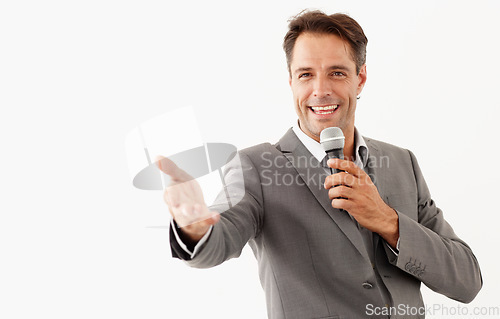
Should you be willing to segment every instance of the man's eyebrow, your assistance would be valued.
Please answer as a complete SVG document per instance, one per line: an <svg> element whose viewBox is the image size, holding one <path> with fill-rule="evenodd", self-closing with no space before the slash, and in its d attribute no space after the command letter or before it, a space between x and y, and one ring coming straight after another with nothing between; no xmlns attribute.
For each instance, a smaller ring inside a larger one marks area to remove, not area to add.
<svg viewBox="0 0 500 319"><path fill-rule="evenodd" d="M313 70L311 67L301 67L299 68L295 70L294 69L294 74L297 73L301 72L305 72Z"/></svg>
<svg viewBox="0 0 500 319"><path fill-rule="evenodd" d="M341 70L348 71L350 70L347 66L343 65L334 65L327 68L330 70Z"/></svg>
<svg viewBox="0 0 500 319"><path fill-rule="evenodd" d="M328 66L328 70L339 70L350 71L350 68L344 65L333 65L329 67ZM302 72L308 72L313 70L313 68L309 67L300 67L293 71L294 74Z"/></svg>

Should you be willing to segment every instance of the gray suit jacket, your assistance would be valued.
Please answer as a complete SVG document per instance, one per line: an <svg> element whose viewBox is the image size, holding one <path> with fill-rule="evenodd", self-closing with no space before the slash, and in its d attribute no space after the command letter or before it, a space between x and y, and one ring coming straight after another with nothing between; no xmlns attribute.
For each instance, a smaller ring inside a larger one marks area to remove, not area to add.
<svg viewBox="0 0 500 319"><path fill-rule="evenodd" d="M390 294L392 318L424 318L423 309L415 316L405 313L408 309L414 313L417 308L424 306L420 291L421 281L433 290L461 302L470 302L482 287L482 281L478 262L467 244L458 238L431 197L414 155L410 151L382 142L365 138L370 154L367 169L381 196L399 214L400 246L399 257L393 254L378 234L374 234L374 262L370 259L357 226L347 213L333 208L322 184L327 174L290 129L276 145L262 144L240 151L239 156L244 172L244 184L229 164L225 177L230 194L244 187L244 198L230 209L221 205L212 207L222 212L220 222L215 225L207 242L192 260L180 247L171 233L172 256L186 260L190 266L202 268L215 266L231 258L238 257L248 241L258 261L260 279L266 295L269 319L340 318L389 318L380 311L386 305L377 286L376 270Z"/></svg>

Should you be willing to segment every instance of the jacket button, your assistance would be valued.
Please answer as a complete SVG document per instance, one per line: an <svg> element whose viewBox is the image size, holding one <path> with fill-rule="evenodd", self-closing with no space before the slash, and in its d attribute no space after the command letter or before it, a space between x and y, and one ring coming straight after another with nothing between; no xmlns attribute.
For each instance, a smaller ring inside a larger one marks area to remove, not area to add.
<svg viewBox="0 0 500 319"><path fill-rule="evenodd" d="M363 288L368 289L374 288L373 287L373 285L371 283L367 282L366 282L362 284Z"/></svg>

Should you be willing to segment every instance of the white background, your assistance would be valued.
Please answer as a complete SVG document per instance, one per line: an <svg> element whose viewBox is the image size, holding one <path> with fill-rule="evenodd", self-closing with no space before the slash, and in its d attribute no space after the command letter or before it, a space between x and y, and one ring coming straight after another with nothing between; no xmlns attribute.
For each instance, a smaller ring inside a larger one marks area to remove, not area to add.
<svg viewBox="0 0 500 319"><path fill-rule="evenodd" d="M126 134L142 122L179 107L193 104L204 141L231 143L241 148L267 141L275 143L295 120L282 45L288 18L305 8L320 8L328 13L347 12L361 24L368 38L368 81L358 104L357 125L362 134L410 149L416 154L433 196L458 235L471 245L482 267L484 287L470 307L479 306L498 307L498 260L498 212L499 106L498 98L500 1L416 1L412 2L380 1L284 1L279 4L269 1L188 1L175 3L164 1L100 1L3 1L0 6L1 191L0 210L0 318L239 318L265 318L265 301L258 279L256 262L247 247L240 258L210 270L191 269L170 256L167 229L149 227L169 225L169 214L159 192L138 190L132 187L124 148ZM424 289L425 302L456 307L456 302ZM182 138L183 132L167 138Z"/></svg>

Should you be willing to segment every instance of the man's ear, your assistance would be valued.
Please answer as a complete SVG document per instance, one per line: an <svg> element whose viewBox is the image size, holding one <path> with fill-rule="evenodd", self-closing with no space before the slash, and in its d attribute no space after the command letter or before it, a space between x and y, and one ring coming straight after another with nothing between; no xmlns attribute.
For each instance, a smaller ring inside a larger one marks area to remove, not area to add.
<svg viewBox="0 0 500 319"><path fill-rule="evenodd" d="M291 88L292 83L292 79L290 74L289 77L289 84Z"/></svg>
<svg viewBox="0 0 500 319"><path fill-rule="evenodd" d="M366 64L363 64L357 77L358 78L357 95L360 95L366 82L367 78Z"/></svg>

